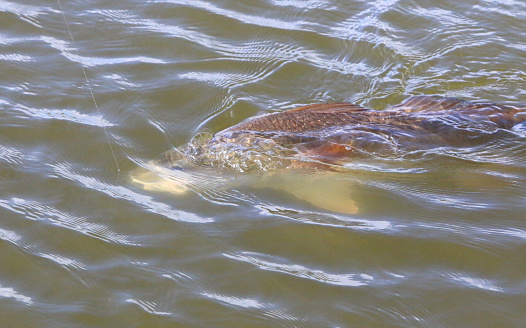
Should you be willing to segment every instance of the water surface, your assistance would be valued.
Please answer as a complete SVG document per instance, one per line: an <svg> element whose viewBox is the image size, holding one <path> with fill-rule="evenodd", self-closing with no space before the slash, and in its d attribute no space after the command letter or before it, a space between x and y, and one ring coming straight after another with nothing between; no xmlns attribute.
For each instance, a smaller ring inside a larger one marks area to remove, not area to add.
<svg viewBox="0 0 526 328"><path fill-rule="evenodd" d="M512 0L448 1L388 1L273 0L259 1L61 1L75 42L71 41L58 1L1 1L0 6L0 291L0 311L4 327L523 327L526 320L526 127L523 123L483 144L472 147L438 147L398 157L357 161L348 165L349 174L328 177L285 175L265 185L264 175L212 176L197 180L193 191L179 195L145 190L131 182L127 173L170 149L184 144L200 133L214 133L254 115L277 112L312 103L348 101L380 111L413 95L432 94L508 104L525 103L526 4ZM338 188L361 208L355 215L332 212L299 199L280 185L302 190ZM99 111L95 106L80 65L84 65Z"/></svg>

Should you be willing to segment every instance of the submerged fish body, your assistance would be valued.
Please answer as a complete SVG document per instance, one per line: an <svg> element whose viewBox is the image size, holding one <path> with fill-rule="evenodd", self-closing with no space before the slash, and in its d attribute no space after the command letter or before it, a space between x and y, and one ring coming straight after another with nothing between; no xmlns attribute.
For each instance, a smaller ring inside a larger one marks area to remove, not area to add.
<svg viewBox="0 0 526 328"><path fill-rule="evenodd" d="M320 171L329 172L345 170L344 164L350 162L354 158L368 156L385 157L402 156L412 151L444 146L465 147L483 143L504 133L518 123L526 120L525 109L519 106L472 102L459 99L434 96L417 96L384 110L371 110L350 103L318 104L306 106L282 112L251 118L210 136L194 138L189 144L179 149L169 151L149 163L149 169L132 173L132 179L149 189L183 192L186 179L172 179L170 172L194 170L198 168L213 168L217 171L248 172ZM318 206L323 203L316 194L295 189L288 191ZM342 203L337 194L325 197L325 203ZM338 212L352 213L357 207L353 205L346 211L339 208Z"/></svg>

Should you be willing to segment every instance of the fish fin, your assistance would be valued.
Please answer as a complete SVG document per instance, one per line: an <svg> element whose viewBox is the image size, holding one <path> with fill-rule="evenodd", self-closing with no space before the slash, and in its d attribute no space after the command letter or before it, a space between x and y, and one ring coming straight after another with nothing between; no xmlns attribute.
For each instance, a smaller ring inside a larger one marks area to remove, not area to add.
<svg viewBox="0 0 526 328"><path fill-rule="evenodd" d="M474 114L487 115L489 119L502 128L511 128L515 123L519 123L526 120L521 114L525 112L524 106L518 105L504 105L492 103L478 102L473 102L452 97L430 96L413 96L398 105L390 107L393 109L402 110L406 112L428 112L454 110L458 112L469 114Z"/></svg>
<svg viewBox="0 0 526 328"><path fill-rule="evenodd" d="M330 142L326 142L319 146L308 149L303 152L304 155L310 158L324 162L331 163L335 163L338 159L353 157L353 155L356 155L356 149L349 145L342 144Z"/></svg>
<svg viewBox="0 0 526 328"><path fill-rule="evenodd" d="M321 104L315 104L304 106L286 111L289 112L321 112L328 113L326 112L345 111L363 111L368 109L362 107L351 103L325 103Z"/></svg>
<svg viewBox="0 0 526 328"><path fill-rule="evenodd" d="M402 110L408 112L417 112L424 111L428 112L448 110L466 107L474 103L464 100L452 97L432 96L414 96L407 99L400 104L391 107L391 109L395 109Z"/></svg>
<svg viewBox="0 0 526 328"><path fill-rule="evenodd" d="M317 207L337 213L356 214L359 209L356 203L349 196L349 182L344 180L340 181L332 179L321 179L316 181L313 185L305 186L304 184L298 185L291 181L285 185L285 190L299 199L307 202Z"/></svg>

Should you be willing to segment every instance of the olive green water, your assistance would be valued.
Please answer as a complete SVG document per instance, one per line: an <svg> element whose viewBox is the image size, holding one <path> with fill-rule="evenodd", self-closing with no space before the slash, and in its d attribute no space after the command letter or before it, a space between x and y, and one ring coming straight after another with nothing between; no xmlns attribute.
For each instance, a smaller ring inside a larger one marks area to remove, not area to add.
<svg viewBox="0 0 526 328"><path fill-rule="evenodd" d="M183 144L202 131L213 133L253 116L318 102L347 101L378 110L414 95L434 94L510 104L526 102L526 4L520 0L418 1L346 1L312 0L223 1L199 0L61 1L76 44L72 43L57 1L0 1L0 327L524 327L526 323L526 127L523 123L476 147L429 149L402 157L351 162L348 174L268 177L263 174L228 176L205 174L191 177L195 183L188 193L178 194L145 190L131 182L127 173L171 148ZM297 198L290 190L338 192L357 204L357 214L340 214ZM99 108L97 112L80 65L84 66Z"/></svg>

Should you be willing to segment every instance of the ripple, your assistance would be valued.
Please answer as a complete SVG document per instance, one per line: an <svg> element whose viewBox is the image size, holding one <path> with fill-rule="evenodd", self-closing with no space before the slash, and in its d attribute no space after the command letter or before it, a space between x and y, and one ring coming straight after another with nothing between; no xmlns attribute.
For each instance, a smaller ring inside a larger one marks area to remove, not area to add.
<svg viewBox="0 0 526 328"><path fill-rule="evenodd" d="M324 271L311 269L297 264L288 264L272 262L264 259L264 255L248 252L242 252L239 254L222 254L225 256L232 259L253 264L263 270L271 271L288 274L300 278L304 278L327 284L342 286L355 287L369 285L374 279L373 277L367 274L360 273L338 274L325 273Z"/></svg>
<svg viewBox="0 0 526 328"><path fill-rule="evenodd" d="M219 7L207 1L193 0L190 1L186 0L154 0L151 2L160 3L180 4L197 8L208 11L214 14L234 19L245 24L262 26L263 27L268 27L277 29L298 30L302 29L303 25L303 21L286 21L275 18L264 17L259 15L253 15L242 13L238 11L231 10Z"/></svg>
<svg viewBox="0 0 526 328"><path fill-rule="evenodd" d="M427 222L418 222L414 225L434 233L441 231L450 233L456 235L462 235L464 239L462 244L467 245L472 245L482 249L489 250L491 252L496 250L496 248L490 248L490 244L494 247L502 246L508 244L520 244L526 242L526 230L518 228L493 228L487 225L482 226L478 225L468 225L459 223L439 222L425 223Z"/></svg>
<svg viewBox="0 0 526 328"><path fill-rule="evenodd" d="M362 63L354 63L342 58L333 58L333 56L322 56L311 50L278 42L274 40L258 40L246 43L229 44L204 33L182 27L163 24L150 19L139 19L127 11L102 11L100 13L121 23L129 24L136 28L144 29L155 32L167 34L174 37L181 38L194 43L202 45L218 53L240 61L255 60L262 61L264 66L271 65L269 69L260 70L260 72L250 76L252 82L259 81L269 75L285 62L298 62L305 61L310 64L326 70L349 74L364 76L375 75L369 66ZM210 81L223 85L220 81L231 80L217 72L206 73L202 72L182 73L182 78L190 78L198 80ZM228 75L234 79L239 76Z"/></svg>
<svg viewBox="0 0 526 328"><path fill-rule="evenodd" d="M0 61L2 60L12 62L35 62L36 60L30 56L20 54L12 53L10 54L0 54Z"/></svg>
<svg viewBox="0 0 526 328"><path fill-rule="evenodd" d="M249 74L242 74L214 72L191 72L185 73L178 75L182 79L190 79L210 83L218 87L230 89L264 80L279 68L280 65L278 65L271 63L267 63L270 65L261 65L257 72L252 72Z"/></svg>
<svg viewBox="0 0 526 328"><path fill-rule="evenodd" d="M151 32L166 34L170 36L184 39L197 44L201 44L213 49L219 49L228 50L230 46L204 33L183 28L179 26L162 24L152 19L148 19L136 17L132 12L124 10L108 10L102 11L98 10L93 13L101 14L117 23L131 25L133 28L145 30Z"/></svg>
<svg viewBox="0 0 526 328"><path fill-rule="evenodd" d="M154 302L150 301L146 301L134 299L135 298L131 298L126 300L126 302L132 303L137 305L147 312L155 315L159 315L164 316L171 315L173 314L169 312L161 311L157 310L158 304Z"/></svg>
<svg viewBox="0 0 526 328"><path fill-rule="evenodd" d="M489 229L475 229L482 234L495 235L501 235L518 238L523 240L526 241L526 230L515 228L493 228Z"/></svg>
<svg viewBox="0 0 526 328"><path fill-rule="evenodd" d="M120 244L131 245L136 245L136 243L130 240L127 236L116 233L104 225L90 222L88 218L75 216L58 210L52 207L41 204L39 202L26 200L19 198L12 198L8 200L0 200L0 206L11 211L22 215L31 220L37 220L50 223L54 225L69 229L102 240Z"/></svg>
<svg viewBox="0 0 526 328"><path fill-rule="evenodd" d="M270 3L275 6L288 7L288 6L297 8L302 9L316 9L320 8L326 10L334 10L337 8L330 5L330 1L324 0L269 0Z"/></svg>
<svg viewBox="0 0 526 328"><path fill-rule="evenodd" d="M63 120L86 125L105 127L111 127L115 125L99 115L92 115L79 113L78 111L70 109L57 109L37 108L33 108L20 104L8 105L10 110L27 115L25 119L30 120L35 119L44 119Z"/></svg>
<svg viewBox="0 0 526 328"><path fill-rule="evenodd" d="M253 299L235 297L231 296L222 295L214 293L202 292L201 295L209 298L215 300L231 305L244 308L261 308L265 307L265 305Z"/></svg>
<svg viewBox="0 0 526 328"><path fill-rule="evenodd" d="M382 220L369 220L352 217L334 215L330 215L325 213L320 213L304 211L300 211L296 209L269 204L260 204L260 205L255 206L261 210L261 214L268 215L268 214L275 215L302 222L303 223L331 227L346 228L355 230L372 231L393 230L397 228L388 221Z"/></svg>
<svg viewBox="0 0 526 328"><path fill-rule="evenodd" d="M211 218L203 218L194 214L175 209L164 203L154 201L152 197L140 194L133 191L122 186L108 184L97 179L75 173L69 165L64 163L60 163L51 166L56 173L61 177L79 183L85 187L111 196L112 198L121 199L137 204L153 214L157 214L173 220L186 222L199 223L209 223L215 220Z"/></svg>
<svg viewBox="0 0 526 328"><path fill-rule="evenodd" d="M23 5L25 4L16 3L8 2L10 1L0 0L0 12L8 12L12 13L16 15L21 19L29 23L34 26L38 27L42 27L42 25L39 21L39 17L45 14L50 13L59 13L59 11L48 7L44 7L39 4L39 6Z"/></svg>
<svg viewBox="0 0 526 328"><path fill-rule="evenodd" d="M0 239L6 241L7 241L13 244L18 245L18 243L22 238L22 236L13 231L8 230L4 229L0 229ZM0 200L0 206L4 207L4 201Z"/></svg>
<svg viewBox="0 0 526 328"><path fill-rule="evenodd" d="M43 258L46 258L58 264L62 267L72 268L76 270L86 270L86 265L76 260L73 260L61 255L45 253L41 252L38 252L35 254Z"/></svg>
<svg viewBox="0 0 526 328"><path fill-rule="evenodd" d="M490 282L490 280L477 278L474 278L457 274L450 274L451 279L460 283L463 285L466 285L470 287L475 288L482 289L494 292L503 292L503 289Z"/></svg>
<svg viewBox="0 0 526 328"><path fill-rule="evenodd" d="M4 161L10 164L16 165L20 165L22 164L25 157L20 151L14 148L2 145L0 145L0 160Z"/></svg>
<svg viewBox="0 0 526 328"><path fill-rule="evenodd" d="M482 12L492 12L514 18L522 18L526 17L525 11L526 9L524 2L515 0L484 0L482 5L478 4L474 5L473 8Z"/></svg>
<svg viewBox="0 0 526 328"><path fill-rule="evenodd" d="M86 67L90 67L106 65L114 65L126 63L134 63L138 62L141 63L162 64L166 63L163 60L144 56L122 57L118 58L98 57L86 57L78 55L76 49L70 46L69 42L61 40L48 36L41 36L41 40L60 52L64 57L73 62L75 62Z"/></svg>
<svg viewBox="0 0 526 328"><path fill-rule="evenodd" d="M332 27L328 35L341 39L360 41L364 40L373 45L383 45L395 52L405 57L419 57L423 55L422 50L409 44L395 40L389 36L384 36L376 33L365 31L366 27L374 27L389 31L388 25L380 20L379 16L395 7L399 0L390 0L388 1L379 1L375 3L369 8L355 15L334 27Z"/></svg>
<svg viewBox="0 0 526 328"><path fill-rule="evenodd" d="M122 76L118 74L111 74L104 76L104 77L111 80L111 81L116 83L124 87L120 89L124 90L128 90L132 88L140 88L141 86L140 84L134 83Z"/></svg>
<svg viewBox="0 0 526 328"><path fill-rule="evenodd" d="M26 304L27 305L33 305L33 301L31 297L25 296L17 292L14 288L8 287L4 287L0 285L0 298L11 298L15 300Z"/></svg>

